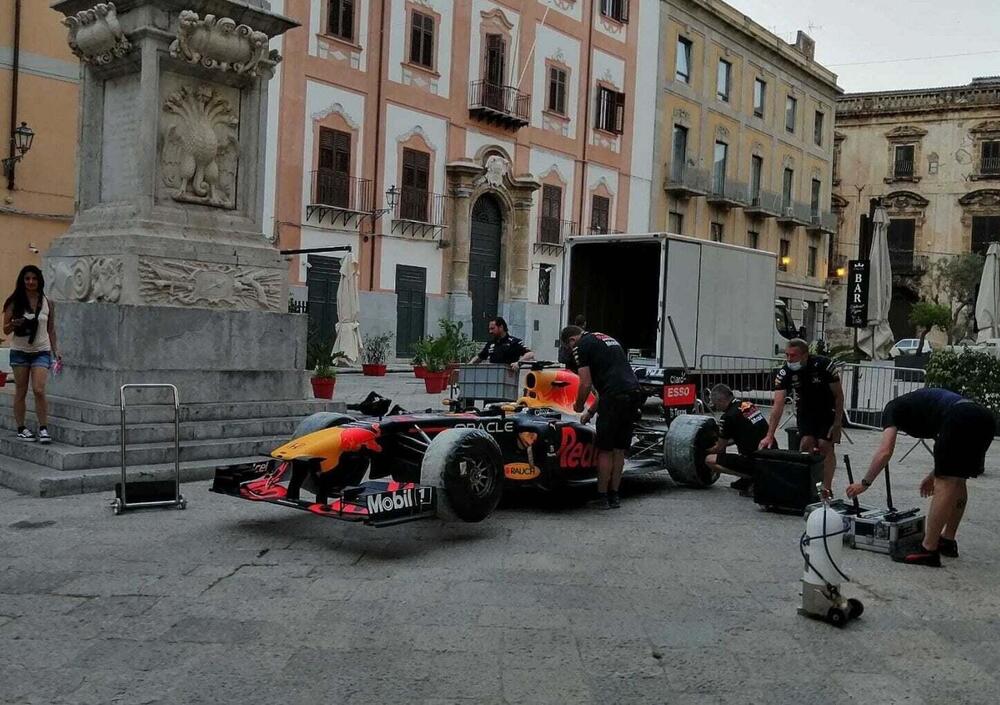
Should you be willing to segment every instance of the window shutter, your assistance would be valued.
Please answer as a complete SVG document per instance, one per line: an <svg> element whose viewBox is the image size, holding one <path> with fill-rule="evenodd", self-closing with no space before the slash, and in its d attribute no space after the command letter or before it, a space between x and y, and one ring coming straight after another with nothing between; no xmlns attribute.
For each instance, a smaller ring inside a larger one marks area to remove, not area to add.
<svg viewBox="0 0 1000 705"><path fill-rule="evenodd" d="M625 93L615 93L615 100L614 123L614 133L622 134L624 130L625 98Z"/></svg>
<svg viewBox="0 0 1000 705"><path fill-rule="evenodd" d="M620 15L618 18L622 23L627 23L629 19L629 0L619 0L620 10Z"/></svg>

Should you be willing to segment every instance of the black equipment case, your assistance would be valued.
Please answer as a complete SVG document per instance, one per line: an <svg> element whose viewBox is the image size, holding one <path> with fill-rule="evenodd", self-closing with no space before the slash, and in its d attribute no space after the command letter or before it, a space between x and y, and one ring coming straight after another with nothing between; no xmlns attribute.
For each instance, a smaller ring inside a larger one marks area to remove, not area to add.
<svg viewBox="0 0 1000 705"><path fill-rule="evenodd" d="M753 454L754 468L754 501L765 508L802 514L808 505L818 500L816 485L822 481L823 469L823 455L790 450L770 449L758 451Z"/></svg>

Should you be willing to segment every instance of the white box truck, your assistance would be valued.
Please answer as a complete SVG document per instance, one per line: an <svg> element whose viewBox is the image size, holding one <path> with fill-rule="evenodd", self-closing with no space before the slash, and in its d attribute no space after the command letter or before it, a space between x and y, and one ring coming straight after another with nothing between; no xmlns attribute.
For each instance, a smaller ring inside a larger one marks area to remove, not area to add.
<svg viewBox="0 0 1000 705"><path fill-rule="evenodd" d="M773 357L782 341L797 334L783 304L775 298L777 262L774 253L664 233L573 236L566 240L562 321L566 325L582 314L590 330L599 330L617 339L629 352L634 367L645 372L644 386L651 395L666 382L683 381L705 356Z"/></svg>

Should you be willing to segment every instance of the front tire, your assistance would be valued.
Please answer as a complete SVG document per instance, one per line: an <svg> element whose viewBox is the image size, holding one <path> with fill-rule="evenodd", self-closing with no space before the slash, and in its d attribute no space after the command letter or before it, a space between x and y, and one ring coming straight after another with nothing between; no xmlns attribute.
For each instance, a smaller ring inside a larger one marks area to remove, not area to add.
<svg viewBox="0 0 1000 705"><path fill-rule="evenodd" d="M479 522L491 514L499 503L503 488L503 461L500 449L495 439L487 432L477 429L449 429L438 434L431 442L424 456L421 467L421 483L435 487L437 495L437 516L447 521Z"/></svg>

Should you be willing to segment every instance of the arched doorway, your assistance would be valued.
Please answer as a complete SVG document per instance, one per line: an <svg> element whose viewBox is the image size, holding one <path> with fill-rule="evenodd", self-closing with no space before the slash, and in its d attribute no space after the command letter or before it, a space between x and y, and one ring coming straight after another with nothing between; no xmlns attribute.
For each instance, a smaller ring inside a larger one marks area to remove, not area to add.
<svg viewBox="0 0 1000 705"><path fill-rule="evenodd" d="M472 335L475 340L482 341L488 339L488 323L491 318L496 316L499 302L499 286L501 275L501 240L503 229L503 216L501 206L495 197L485 193L474 204L471 216L471 237L469 263L469 288L472 310Z"/></svg>

